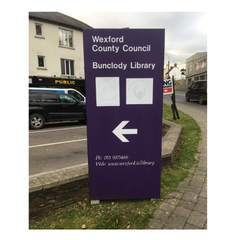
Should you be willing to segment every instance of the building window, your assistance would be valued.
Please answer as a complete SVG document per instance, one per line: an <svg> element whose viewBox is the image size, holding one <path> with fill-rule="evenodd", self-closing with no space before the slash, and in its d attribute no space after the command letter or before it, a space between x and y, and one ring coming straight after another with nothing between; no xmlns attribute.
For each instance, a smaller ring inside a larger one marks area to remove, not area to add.
<svg viewBox="0 0 240 240"><path fill-rule="evenodd" d="M40 24L35 24L36 34L36 36L43 36L42 27L42 25Z"/></svg>
<svg viewBox="0 0 240 240"><path fill-rule="evenodd" d="M69 47L73 47L73 33L72 31L64 30L59 28L59 44L60 46Z"/></svg>
<svg viewBox="0 0 240 240"><path fill-rule="evenodd" d="M45 68L45 57L43 56L38 56L38 67L41 68Z"/></svg>
<svg viewBox="0 0 240 240"><path fill-rule="evenodd" d="M73 76L74 74L74 61L72 60L61 59L61 73L62 75Z"/></svg>
<svg viewBox="0 0 240 240"><path fill-rule="evenodd" d="M192 72L192 65L191 65L189 66L188 67L188 73Z"/></svg>
<svg viewBox="0 0 240 240"><path fill-rule="evenodd" d="M206 66L206 59L202 60L201 61L201 68L207 67Z"/></svg>

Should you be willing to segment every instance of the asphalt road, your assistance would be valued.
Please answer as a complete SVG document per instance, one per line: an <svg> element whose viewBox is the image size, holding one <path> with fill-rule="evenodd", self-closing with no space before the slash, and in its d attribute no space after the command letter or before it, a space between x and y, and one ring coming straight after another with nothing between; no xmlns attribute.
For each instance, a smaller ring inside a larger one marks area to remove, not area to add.
<svg viewBox="0 0 240 240"><path fill-rule="evenodd" d="M198 101L192 101L192 100L188 102L185 99L185 94L187 90L176 90L175 94L176 102L176 106L178 103L185 104L187 106L197 108L195 109L204 110L208 111L207 110L207 104L205 103L202 105L200 105ZM164 98L171 100L171 96L173 95L170 94L168 95L164 95L163 99Z"/></svg>
<svg viewBox="0 0 240 240"><path fill-rule="evenodd" d="M57 170L58 169L87 163L87 135L86 124L80 124L76 121L74 122L56 123L46 124L42 130L29 130L29 175L32 175L45 172ZM195 101L185 102L185 91L181 90L182 91L176 91L176 107L178 104L183 104L191 108L198 109L200 114L206 114L207 110L207 104L201 105ZM171 100L171 95L165 95L163 99L167 99Z"/></svg>
<svg viewBox="0 0 240 240"><path fill-rule="evenodd" d="M187 90L176 90L175 95L176 103L176 107L178 103L183 104L190 107L193 107L200 110L206 110L207 112L207 104L205 103L202 105L200 105L198 101L192 101L192 100L188 102L186 102L185 98L185 94ZM171 96L173 95L170 94L168 95L164 95L164 98L167 99L171 100Z"/></svg>
<svg viewBox="0 0 240 240"><path fill-rule="evenodd" d="M32 175L44 172L52 171L61 168L87 163L87 138L86 125L80 124L77 122L68 122L66 123L54 123L48 124L41 130L29 130L29 175Z"/></svg>

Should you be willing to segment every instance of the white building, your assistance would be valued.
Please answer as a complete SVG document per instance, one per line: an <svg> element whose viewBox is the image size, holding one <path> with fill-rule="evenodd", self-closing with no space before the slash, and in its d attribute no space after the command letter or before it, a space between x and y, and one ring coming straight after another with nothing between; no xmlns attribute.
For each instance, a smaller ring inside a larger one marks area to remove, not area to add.
<svg viewBox="0 0 240 240"><path fill-rule="evenodd" d="M75 88L85 93L84 57L83 52L83 28L93 28L80 21L58 12L29 12L29 86L56 87L60 87Z"/></svg>
<svg viewBox="0 0 240 240"><path fill-rule="evenodd" d="M174 78L174 80L180 80L185 79L185 78L184 74L183 76L181 70L177 67L177 63L175 63L173 68L172 66L171 66L169 71L167 73L166 71L165 78L166 79L170 77L172 79L173 76Z"/></svg>

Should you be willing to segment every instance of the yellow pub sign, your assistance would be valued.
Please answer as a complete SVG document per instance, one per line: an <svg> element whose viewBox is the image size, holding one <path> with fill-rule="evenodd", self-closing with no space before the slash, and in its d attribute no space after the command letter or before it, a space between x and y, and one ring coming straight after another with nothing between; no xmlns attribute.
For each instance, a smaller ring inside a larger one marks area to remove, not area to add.
<svg viewBox="0 0 240 240"><path fill-rule="evenodd" d="M55 84L73 84L74 86L75 82L76 81L63 80L55 80Z"/></svg>

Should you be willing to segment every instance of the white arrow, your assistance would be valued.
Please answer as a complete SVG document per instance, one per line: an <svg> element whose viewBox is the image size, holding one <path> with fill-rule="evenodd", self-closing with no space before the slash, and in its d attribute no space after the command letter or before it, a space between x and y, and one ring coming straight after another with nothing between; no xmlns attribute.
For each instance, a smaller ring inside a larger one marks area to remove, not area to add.
<svg viewBox="0 0 240 240"><path fill-rule="evenodd" d="M125 134L136 134L138 133L138 129L123 129L123 127L130 121L122 121L112 132L123 142L129 142L128 139L127 139L122 135Z"/></svg>

